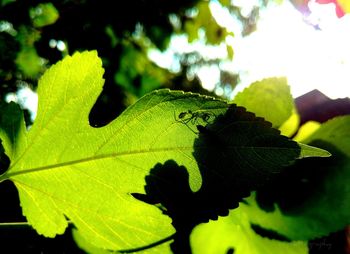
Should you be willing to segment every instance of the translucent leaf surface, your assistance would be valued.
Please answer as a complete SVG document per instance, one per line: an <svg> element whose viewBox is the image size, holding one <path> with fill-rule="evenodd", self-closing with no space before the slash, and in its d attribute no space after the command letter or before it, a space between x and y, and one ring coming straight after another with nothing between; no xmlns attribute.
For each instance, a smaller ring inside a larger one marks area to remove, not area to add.
<svg viewBox="0 0 350 254"><path fill-rule="evenodd" d="M300 117L298 113L294 111L291 115L279 128L279 131L280 129L282 135L284 135L288 137L292 137L298 130L300 122ZM296 141L298 141L297 139Z"/></svg>
<svg viewBox="0 0 350 254"><path fill-rule="evenodd" d="M264 118L272 123L274 127L280 127L291 115L294 108L294 101L292 96L290 92L290 89L285 78L269 78L259 81L255 82L241 92L236 95L233 102L240 106L244 106L248 110L255 113L256 115Z"/></svg>
<svg viewBox="0 0 350 254"><path fill-rule="evenodd" d="M296 141L301 142L305 140L307 138L319 128L321 124L319 122L313 121L309 121L307 122L299 128L297 135L293 138Z"/></svg>
<svg viewBox="0 0 350 254"><path fill-rule="evenodd" d="M97 246L111 249L130 248L146 245L166 237L174 232L169 218L165 216L155 207L136 200L130 193L143 192L144 179L154 164L170 159L174 159L181 164L189 165L190 183L193 189L198 189L201 183L201 179L192 155L194 141L196 134L185 125L174 120L183 111L209 108L213 113L218 114L226 109L226 103L197 95L164 90L145 97L126 111L115 121L105 127L97 129L89 126L88 115L102 88L103 83L101 62L94 51L68 57L48 70L40 81L38 88L39 102L37 119L28 133L19 132L13 149L6 146L6 152L11 160L11 167L1 179L11 179L18 188L23 212L32 226L41 234L51 237L64 232L67 225L66 217L73 221L84 237L89 239ZM5 134L1 139L10 140ZM27 142L17 142L27 138Z"/></svg>

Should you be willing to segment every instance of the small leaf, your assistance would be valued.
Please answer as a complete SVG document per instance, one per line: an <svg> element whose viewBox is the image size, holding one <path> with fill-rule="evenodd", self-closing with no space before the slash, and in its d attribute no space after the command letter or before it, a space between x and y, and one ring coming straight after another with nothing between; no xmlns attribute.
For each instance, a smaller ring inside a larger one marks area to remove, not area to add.
<svg viewBox="0 0 350 254"><path fill-rule="evenodd" d="M317 157L330 157L331 155L331 153L326 150L313 146L306 145L301 143L298 143L301 149L300 156L299 158Z"/></svg>
<svg viewBox="0 0 350 254"><path fill-rule="evenodd" d="M263 117L272 123L274 127L280 127L291 115L294 108L294 101L292 96L290 92L290 89L285 78L269 78L254 83L244 90L236 95L233 102L240 106L244 106L248 110L255 113L258 116Z"/></svg>
<svg viewBox="0 0 350 254"><path fill-rule="evenodd" d="M298 113L294 110L291 116L278 128L281 132L282 135L284 135L288 137L292 137L298 130L300 122L300 117ZM293 139L296 141L300 141L301 140L297 140Z"/></svg>
<svg viewBox="0 0 350 254"><path fill-rule="evenodd" d="M23 116L23 112L17 104L12 102L8 104L4 103L0 103L0 138L2 142L2 146L3 146L8 157L13 158L19 155L22 151L20 150L22 145L19 144L26 144L27 140L26 133L26 129Z"/></svg>
<svg viewBox="0 0 350 254"><path fill-rule="evenodd" d="M56 22L59 17L59 13L58 11L52 3L43 3L41 4L40 4L34 8L30 9L30 17L32 18L33 24L36 27L41 27L53 24Z"/></svg>
<svg viewBox="0 0 350 254"><path fill-rule="evenodd" d="M295 141L302 142L314 133L321 125L319 122L313 121L309 121L307 122L299 128L297 135L294 138Z"/></svg>
<svg viewBox="0 0 350 254"><path fill-rule="evenodd" d="M36 51L37 50L33 47L23 47L21 51L19 52L15 61L18 66L18 67L27 77L34 78L38 75L42 68L42 62Z"/></svg>

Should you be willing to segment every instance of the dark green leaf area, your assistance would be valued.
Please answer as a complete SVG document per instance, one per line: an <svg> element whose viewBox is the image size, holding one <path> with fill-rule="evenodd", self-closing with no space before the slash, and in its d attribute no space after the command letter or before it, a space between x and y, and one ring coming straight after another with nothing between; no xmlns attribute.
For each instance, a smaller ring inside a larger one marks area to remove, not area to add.
<svg viewBox="0 0 350 254"><path fill-rule="evenodd" d="M287 215L297 215L303 213L307 209L312 209L313 206L326 197L325 195L329 186L327 183L333 179L350 164L346 156L332 145L324 141L316 140L311 145L324 148L331 152L332 156L328 158L308 158L298 161L293 165L286 169L283 173L279 175L273 183L260 189L257 193L256 197L259 207L266 211L270 212L274 211L274 204L277 203L282 212ZM341 190L341 186L337 185L340 187L333 186L332 189L337 189Z"/></svg>
<svg viewBox="0 0 350 254"><path fill-rule="evenodd" d="M4 149L1 143L0 144L0 174L5 173L8 168L10 164L10 161L7 155L5 154Z"/></svg>
<svg viewBox="0 0 350 254"><path fill-rule="evenodd" d="M196 194L191 189L189 185L189 175L187 169L183 166L178 166L174 160L168 160L163 164L157 163L151 170L149 175L145 177L146 183L145 188L146 194L133 193L132 195L136 198L144 202L158 206L165 214L172 218L172 223L176 230L174 241L171 245L171 247L174 253L191 253L189 242L189 236L193 228L203 220L201 203L197 201Z"/></svg>
<svg viewBox="0 0 350 254"><path fill-rule="evenodd" d="M19 105L13 102L9 103L5 103L1 102L0 105L0 138L0 155L0 173L4 173L8 169L10 162L10 158L19 152L18 145L19 142L25 142L25 138L20 138L21 134L25 131L25 124L23 118L23 112L20 108Z"/></svg>
<svg viewBox="0 0 350 254"><path fill-rule="evenodd" d="M145 194L133 193L134 197L142 201L159 207L167 215L172 218L172 223L176 230L174 241L171 246L174 253L191 253L189 242L189 236L193 228L200 223L207 222L211 219L215 220L220 216L227 216L230 209L237 208L242 198L249 196L251 191L268 182L269 179L288 165L299 156L300 149L296 142L290 140L283 136L279 135L279 131L272 128L270 123L235 105L231 105L226 113L215 117L214 121L204 126L198 125L198 136L194 142L194 156L198 164L202 180L202 187L196 192L192 192L189 183L188 170L183 166L177 165L175 161L169 160L162 164L156 164L146 177ZM202 123L197 118L196 123Z"/></svg>
<svg viewBox="0 0 350 254"><path fill-rule="evenodd" d="M0 103L0 129L6 133L9 138L9 143L14 144L15 144L16 140L16 136L17 137L20 130L22 121L23 121L23 117L22 112L20 108L16 103L12 102L10 103Z"/></svg>
<svg viewBox="0 0 350 254"><path fill-rule="evenodd" d="M202 177L202 187L196 195L204 197L208 212L208 219L216 219L218 215L221 216L227 215L229 209L237 207L242 198L248 196L250 192L267 183L269 179L281 172L284 167L291 164L299 155L300 149L297 143L283 136L279 135L279 131L272 128L270 123L261 118L257 117L252 113L248 112L242 107L231 105L225 114L217 117L214 123L199 128L200 132L194 144L195 149L194 156L197 160Z"/></svg>
<svg viewBox="0 0 350 254"><path fill-rule="evenodd" d="M263 237L270 238L268 239L283 241L287 242L291 242L292 241L283 235L273 230L269 230L262 227L256 224L251 224L251 228L253 229L255 233Z"/></svg>
<svg viewBox="0 0 350 254"><path fill-rule="evenodd" d="M350 162L349 157L342 152L332 144L325 141L315 140L309 144L326 149L332 153L332 156L328 158L309 158L299 161L294 165L289 168L282 174L273 183L257 192L256 199L259 206L266 211L265 215L261 214L253 219L254 222L267 227L278 231L293 240L298 239L308 240L323 236L341 229L350 222L349 184L350 178L349 170ZM264 225L267 220L266 218L270 219L271 223ZM279 216L279 212L283 214L283 217ZM277 204L279 211L275 210ZM335 208L337 213L333 214Z"/></svg>

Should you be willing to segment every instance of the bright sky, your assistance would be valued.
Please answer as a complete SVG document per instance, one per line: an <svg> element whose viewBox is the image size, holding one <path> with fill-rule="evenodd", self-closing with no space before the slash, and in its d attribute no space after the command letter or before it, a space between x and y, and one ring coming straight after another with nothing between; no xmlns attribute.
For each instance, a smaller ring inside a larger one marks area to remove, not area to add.
<svg viewBox="0 0 350 254"><path fill-rule="evenodd" d="M299 12L287 0L282 5L267 9L262 12L257 31L248 37L244 38L237 38L233 43L235 54L234 60L230 65L233 70L239 70L242 74L242 87L262 78L272 76L287 76L294 98L314 89L318 89L330 97L335 98L350 97L350 16L348 15L340 19L336 17L333 4L319 5L314 3L310 5L312 12L310 23L318 19L319 30L315 29L310 25L306 24Z"/></svg>
<svg viewBox="0 0 350 254"><path fill-rule="evenodd" d="M313 13L308 19L309 23L316 24L321 28L317 30L304 20L300 12L295 9L289 1L285 0L282 4L273 6L261 11L257 31L249 36L243 38L239 36L240 24L230 16L227 10L221 8L217 2L211 1L211 7L212 11L219 24L223 25L229 30L235 33L235 38L228 38L227 42L233 46L235 53L233 61L221 65L224 69L240 73L241 83L234 92L234 94L256 80L274 76L287 76L294 98L314 89L317 89L332 98L350 97L350 14L340 19L336 17L334 4L321 5L311 2L309 6ZM168 67L176 71L179 67L172 57L175 52L189 52L195 49L200 52L208 58L213 56L226 58L226 46L217 47L206 47L200 42L189 45L185 36L173 37L170 49L164 53L154 51L150 52L150 57L160 65L164 67ZM221 76L218 68L205 66L198 74L204 87L212 91ZM254 4L255 0L235 0L235 4L240 4L248 10L250 5Z"/></svg>
<svg viewBox="0 0 350 254"><path fill-rule="evenodd" d="M286 76L291 86L292 94L296 97L314 89L319 90L332 98L350 97L350 14L340 19L336 17L333 4L321 5L312 2L309 6L313 13L308 19L308 21L319 26L318 30L307 24L300 13L291 4L288 0L284 0L282 4L265 9L260 14L257 31L249 36L243 38L239 36L239 23L232 18L228 12L218 6L218 2L211 1L211 9L219 24L224 25L231 31L235 32L235 37L227 38L227 43L232 44L235 54L232 62L228 62L221 66L226 70L240 73L241 83L233 93L233 95L254 81L273 76ZM208 59L215 57L226 58L226 44L218 47L205 47L201 41L188 45L186 36L177 36L172 39L170 48L164 53L154 50L149 53L150 58L163 67L178 71L180 67L178 61L174 61L174 52L190 52L197 49ZM197 74L200 78L204 87L212 91L221 76L218 67L212 66L198 70ZM12 94L8 96L8 100L17 100L24 107L36 113L37 97L29 88L22 88L17 95ZM236 4L240 4L249 10L249 5L254 4L255 0L235 0Z"/></svg>

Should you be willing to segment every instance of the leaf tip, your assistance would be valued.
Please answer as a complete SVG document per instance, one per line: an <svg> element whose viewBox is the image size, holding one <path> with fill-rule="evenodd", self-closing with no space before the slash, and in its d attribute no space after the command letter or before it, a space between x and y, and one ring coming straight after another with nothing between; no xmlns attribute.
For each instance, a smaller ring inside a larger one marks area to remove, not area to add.
<svg viewBox="0 0 350 254"><path fill-rule="evenodd" d="M326 150L317 147L306 145L307 144L298 143L299 146L301 150L300 152L299 159L303 158L312 157L328 157L332 156L332 154Z"/></svg>

